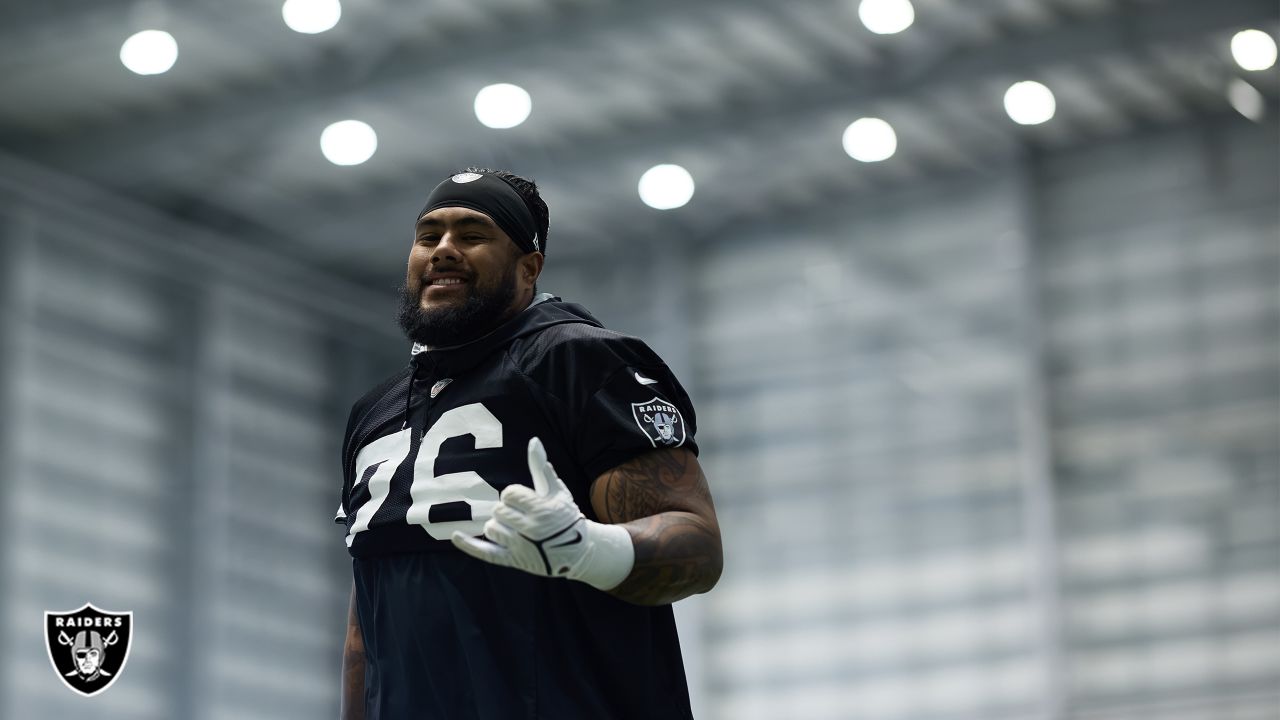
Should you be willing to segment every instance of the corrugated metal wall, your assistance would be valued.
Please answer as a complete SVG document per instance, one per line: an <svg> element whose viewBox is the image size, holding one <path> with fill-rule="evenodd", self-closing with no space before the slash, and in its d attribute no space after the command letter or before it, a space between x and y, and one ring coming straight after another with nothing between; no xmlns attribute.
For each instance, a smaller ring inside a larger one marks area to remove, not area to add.
<svg viewBox="0 0 1280 720"><path fill-rule="evenodd" d="M185 636L186 617L174 599L188 597L182 568L196 540L186 530L193 515L191 478L186 464L192 437L183 432L186 382L182 382L182 345L173 342L185 298L176 292L166 299L162 284L113 259L108 237L91 249L72 249L38 227L32 215L23 213L10 228L20 235L12 257L20 270L6 300L16 311L11 372L17 378L7 409L6 431L14 451L5 462L5 651L6 717L71 716L90 708L103 717L169 718L181 707L171 689L172 669L187 660L168 638ZM43 611L72 611L87 602L111 611L133 610L139 628L127 671L138 680L89 703L65 691L52 675L44 652Z"/></svg>
<svg viewBox="0 0 1280 720"><path fill-rule="evenodd" d="M999 718L1003 717L1274 718L1280 711L1280 366L1280 246L1275 133L1240 122L1228 122L1024 157L998 172L833 209L827 217L783 218L710 250L698 275L696 345L702 440L725 529L728 565L721 587L708 599L710 704L716 718Z"/></svg>
<svg viewBox="0 0 1280 720"><path fill-rule="evenodd" d="M746 242L723 246L708 257L700 277L697 357L703 392L702 436L729 549L723 585L710 599L711 674L718 718L992 717L1030 714L1041 691L1036 662L1038 621L1021 503L1019 403L1023 377L1019 344L1019 266L1009 260L1022 229L1013 179L994 175L960 186L929 188L843 209L817 220L781 217Z"/></svg>
<svg viewBox="0 0 1280 720"><path fill-rule="evenodd" d="M391 298L370 298L321 276L299 279L275 273L261 257L133 208L126 219L83 207L103 200L82 187L73 212L56 211L18 189L3 196L5 284L5 469L2 482L4 591L0 596L5 632L0 658L0 718L311 718L336 716L339 653L350 583L340 531L331 523L341 484L338 451L349 402L379 375L403 361L394 326L370 331L392 316ZM87 601L107 610L135 612L135 633L125 681L92 700L74 696L52 676L43 641L43 612L74 610Z"/></svg>
<svg viewBox="0 0 1280 720"><path fill-rule="evenodd" d="M1055 476L1060 498L1070 693L1082 710L1158 702L1159 708L1114 717L1269 718L1280 716L1276 690L1280 685L1280 224L1277 217L1277 146L1275 130L1240 123L1115 143L1058 158L1044 167L1045 284Z"/></svg>

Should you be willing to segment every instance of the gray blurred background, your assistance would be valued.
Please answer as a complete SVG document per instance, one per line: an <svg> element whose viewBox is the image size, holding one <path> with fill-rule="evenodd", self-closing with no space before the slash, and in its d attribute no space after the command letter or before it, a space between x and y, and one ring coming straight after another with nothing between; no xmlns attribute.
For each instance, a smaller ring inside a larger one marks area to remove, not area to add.
<svg viewBox="0 0 1280 720"><path fill-rule="evenodd" d="M339 445L349 403L408 359L392 317L414 217L428 189L452 170L471 164L507 168L537 179L552 210L545 288L589 307L611 327L645 337L683 378L698 408L700 444L723 524L727 568L713 593L677 604L696 712L708 720L1276 720L1280 713L1280 80L1266 50L1280 23L1274 0L914 0L914 23L892 35L868 30L896 8L847 0L343 0L337 27L312 35L288 29L278 0L131 2L112 0L2 1L0 13L0 718L235 719L336 718L339 654L351 580L341 532L331 521L340 486ZM43 648L42 613L86 603L135 613L136 637L126 672L100 697L81 699L55 678ZM649 166L683 165L697 184L687 205L663 212L641 203L636 184ZM180 51L168 73L138 76L120 61L124 40L146 28L170 32ZM527 121L506 130L482 126L472 105L478 90L514 82L533 99ZM320 151L321 130L349 118L375 130L378 149L363 165L335 166ZM895 155L862 163L841 149L846 126L863 117L881 118L896 131ZM1043 83L1057 100L1052 120L1023 126L1006 114L1005 90L1027 79Z"/></svg>

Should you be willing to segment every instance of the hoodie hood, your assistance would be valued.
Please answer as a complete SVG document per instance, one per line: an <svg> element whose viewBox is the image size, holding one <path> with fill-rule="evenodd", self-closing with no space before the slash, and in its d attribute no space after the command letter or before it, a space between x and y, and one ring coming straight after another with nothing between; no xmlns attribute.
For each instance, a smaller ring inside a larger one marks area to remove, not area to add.
<svg viewBox="0 0 1280 720"><path fill-rule="evenodd" d="M564 302L559 297L543 294L528 307L489 333L467 343L443 348L430 348L414 343L412 352L409 390L405 405L404 426L407 426L414 398L428 395L427 383L463 374L493 354L501 352L516 339L539 332L551 326L568 323L583 323L598 327L604 327L591 313L579 304Z"/></svg>

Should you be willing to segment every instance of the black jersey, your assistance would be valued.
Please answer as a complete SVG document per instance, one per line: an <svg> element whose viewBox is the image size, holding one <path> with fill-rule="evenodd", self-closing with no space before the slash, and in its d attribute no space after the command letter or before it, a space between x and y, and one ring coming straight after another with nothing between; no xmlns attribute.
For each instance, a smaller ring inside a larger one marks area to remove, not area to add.
<svg viewBox="0 0 1280 720"><path fill-rule="evenodd" d="M685 447L696 453L694 411L685 392L663 361L640 340L604 329L584 308L555 299L535 304L482 339L454 348L416 351L408 367L361 398L352 409L343 450L344 487L338 516L353 560L357 610L366 648L366 706L369 720L658 719L692 717L671 606L638 607L579 582L536 576L469 558L448 541L455 529L479 536L503 487L514 483L532 485L526 462L526 443L536 435L584 514L596 520L589 498L590 483L603 472L654 448Z"/></svg>

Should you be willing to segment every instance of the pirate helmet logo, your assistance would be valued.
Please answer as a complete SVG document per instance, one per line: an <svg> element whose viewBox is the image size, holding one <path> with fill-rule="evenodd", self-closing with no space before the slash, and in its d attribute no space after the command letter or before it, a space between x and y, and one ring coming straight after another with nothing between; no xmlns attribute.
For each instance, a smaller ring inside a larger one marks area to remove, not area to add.
<svg viewBox="0 0 1280 720"><path fill-rule="evenodd" d="M57 675L69 689L87 697L96 695L114 683L126 664L131 646L132 612L117 613L102 611L87 603L78 610L66 612L45 611L45 626L46 644L50 660Z"/></svg>
<svg viewBox="0 0 1280 720"><path fill-rule="evenodd" d="M676 447L682 445L686 437L683 419L678 409L672 404L656 396L650 400L640 403L631 403L633 415L638 427L643 431L654 447Z"/></svg>

